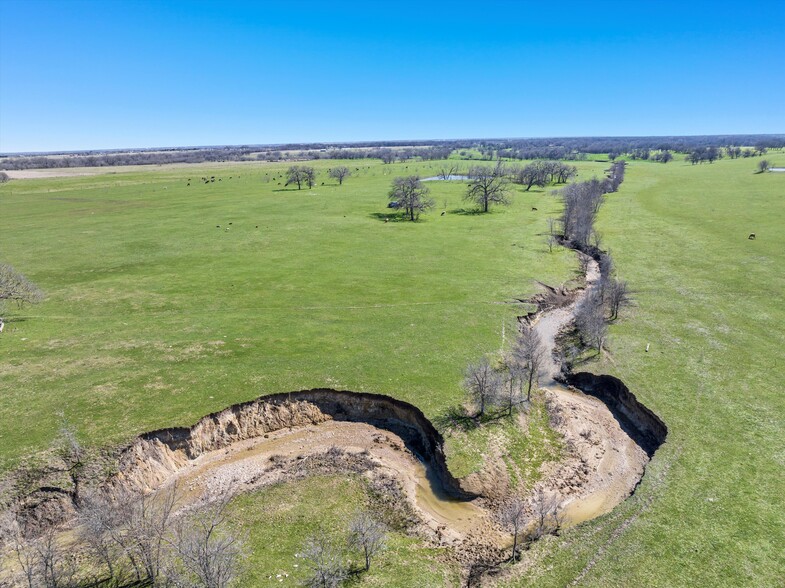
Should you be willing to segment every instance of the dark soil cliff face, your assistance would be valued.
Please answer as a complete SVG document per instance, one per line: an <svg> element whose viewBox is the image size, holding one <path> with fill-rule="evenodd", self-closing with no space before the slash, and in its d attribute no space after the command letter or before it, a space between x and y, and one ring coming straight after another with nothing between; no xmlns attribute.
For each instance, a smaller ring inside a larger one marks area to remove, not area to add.
<svg viewBox="0 0 785 588"><path fill-rule="evenodd" d="M163 429L141 435L128 447L121 452L119 459L119 472L108 481L107 485L110 490L146 491L160 486L175 472L203 453L227 447L234 443L283 429L321 423L328 420L362 422L393 432L402 438L410 450L420 456L433 471L446 491L455 498L471 498L476 495L464 490L447 468L443 448L442 436L418 408L408 403L383 395L322 389L309 390L265 396L256 400L236 405L202 418L193 427Z"/></svg>
<svg viewBox="0 0 785 588"><path fill-rule="evenodd" d="M657 449L664 443L668 433L668 429L664 422L652 411L637 400L635 396L620 379L607 375L597 375L586 372L580 372L567 375L567 383L587 394L597 397L605 403L630 437L652 457Z"/></svg>

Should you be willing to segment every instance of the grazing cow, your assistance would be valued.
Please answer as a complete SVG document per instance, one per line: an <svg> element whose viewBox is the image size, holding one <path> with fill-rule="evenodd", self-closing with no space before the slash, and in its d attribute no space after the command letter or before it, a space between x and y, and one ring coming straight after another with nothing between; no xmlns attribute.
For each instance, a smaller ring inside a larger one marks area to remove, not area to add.
<svg viewBox="0 0 785 588"><path fill-rule="evenodd" d="M756 235L755 233L751 233L748 238L750 240L754 240L756 239Z"/></svg>
<svg viewBox="0 0 785 588"><path fill-rule="evenodd" d="M234 223L230 222L227 224L231 225Z"/></svg>
<svg viewBox="0 0 785 588"><path fill-rule="evenodd" d="M220 225L216 225L216 228L221 228L221 226Z"/></svg>
<svg viewBox="0 0 785 588"><path fill-rule="evenodd" d="M190 183L187 183L187 186L190 186Z"/></svg>
<svg viewBox="0 0 785 588"><path fill-rule="evenodd" d="M257 224L255 228L257 228L258 230L259 226Z"/></svg>
<svg viewBox="0 0 785 588"><path fill-rule="evenodd" d="M447 211L442 211L441 214L441 216L444 216L446 212Z"/></svg>
<svg viewBox="0 0 785 588"><path fill-rule="evenodd" d="M532 207L531 211L532 210L533 211L537 211L538 209L536 207Z"/></svg>

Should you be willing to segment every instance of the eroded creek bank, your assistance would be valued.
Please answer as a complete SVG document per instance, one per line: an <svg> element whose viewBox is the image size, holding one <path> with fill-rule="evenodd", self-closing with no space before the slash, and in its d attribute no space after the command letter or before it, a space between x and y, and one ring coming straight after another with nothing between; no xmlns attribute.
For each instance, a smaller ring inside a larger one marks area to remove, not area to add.
<svg viewBox="0 0 785 588"><path fill-rule="evenodd" d="M419 533L436 542L454 546L459 558L467 562L499 550L507 542L492 520L493 507L512 491L503 461L490 459L482 471L458 480L447 469L442 435L416 406L384 395L324 389L316 389L265 396L201 418L193 427L164 429L141 435L119 454L118 471L102 484L100 491L118 495L127 491L147 493L177 483L191 503L205 501L227 489L240 492L292 479L292 473L307 472L307 464L329 460L329 448L338 448L351 469L379 483L394 479L415 515ZM566 446L565 459L543 466L541 479L532 490L540 487L561 501L568 525L580 523L610 511L634 491L651 456L668 434L665 425L616 378L585 373L564 374L556 350L557 336L572 323L575 307L598 282L598 263L589 259L584 288L552 297L556 302L525 318L539 331L548 355L539 378L551 420ZM73 511L64 495L52 488L54 499L20 505L32 517L66 520ZM37 504L62 513L36 513Z"/></svg>

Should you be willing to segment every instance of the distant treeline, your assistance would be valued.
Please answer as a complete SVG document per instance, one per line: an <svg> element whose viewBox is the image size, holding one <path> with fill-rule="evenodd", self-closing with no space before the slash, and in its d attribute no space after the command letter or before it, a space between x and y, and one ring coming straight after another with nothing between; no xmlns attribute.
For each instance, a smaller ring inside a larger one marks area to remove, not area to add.
<svg viewBox="0 0 785 588"><path fill-rule="evenodd" d="M653 159L666 163L671 159L670 152L686 152L693 163L712 161L724 155L731 157L746 157L763 154L768 149L785 147L785 135L716 135L708 136L545 138L537 139L476 139L433 141L386 141L337 144L321 143L156 149L89 151L63 154L7 155L0 156L0 170L18 170L39 168L94 167L129 165L244 161L296 161L320 159L380 159L387 164L397 161L445 159L454 153L461 159L577 160L586 158L587 154L607 154L610 160L626 155L633 159Z"/></svg>

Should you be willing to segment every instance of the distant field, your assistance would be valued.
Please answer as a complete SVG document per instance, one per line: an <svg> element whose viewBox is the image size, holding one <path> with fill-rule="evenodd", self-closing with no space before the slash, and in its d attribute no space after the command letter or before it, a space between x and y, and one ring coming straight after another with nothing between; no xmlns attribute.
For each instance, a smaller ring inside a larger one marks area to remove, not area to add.
<svg viewBox="0 0 785 588"><path fill-rule="evenodd" d="M459 401L461 373L468 361L501 345L501 327L511 328L519 308L505 302L534 290L533 279L558 283L575 276L575 258L563 250L549 254L540 234L559 209L548 191L517 192L514 206L483 216L460 213L463 184L430 183L438 208L419 223L382 223L388 187L395 174L433 175L436 164L347 163L356 173L340 188L332 180L309 191L278 186L281 165L176 168L103 176L15 181L0 187L3 214L2 257L47 290L47 301L15 312L0 339L0 458L5 469L51 442L61 410L93 444L114 444L147 429L186 423L231 403L271 392L322 386L386 393L413 402L434 418ZM598 220L604 247L612 251L619 276L635 291L636 306L611 328L608 357L584 368L617 376L670 426L668 442L658 451L634 497L606 516L536 545L502 586L566 586L578 577L580 586L779 586L785 576L785 396L781 392L785 278L785 174L755 174L758 157L705 164L631 162L619 193L609 195ZM397 573L420 569L428 586L454 585L454 569L440 575L431 552L411 539L395 536L395 556L383 560ZM315 518L353 507L363 493L352 481L331 480L347 501L315 507L309 481L291 488L292 503L309 505ZM291 536L265 520L252 529L251 545L290 540L292 549L312 527L311 520L274 519L293 526ZM240 499L250 518L281 503L279 488ZM268 552L256 554L249 585L265 585L275 557ZM607 162L581 162L581 178L601 173ZM414 585L370 576L362 585ZM772 165L785 166L784 152L767 154ZM223 181L205 185L197 180L208 171ZM472 459L458 454L461 469Z"/></svg>

